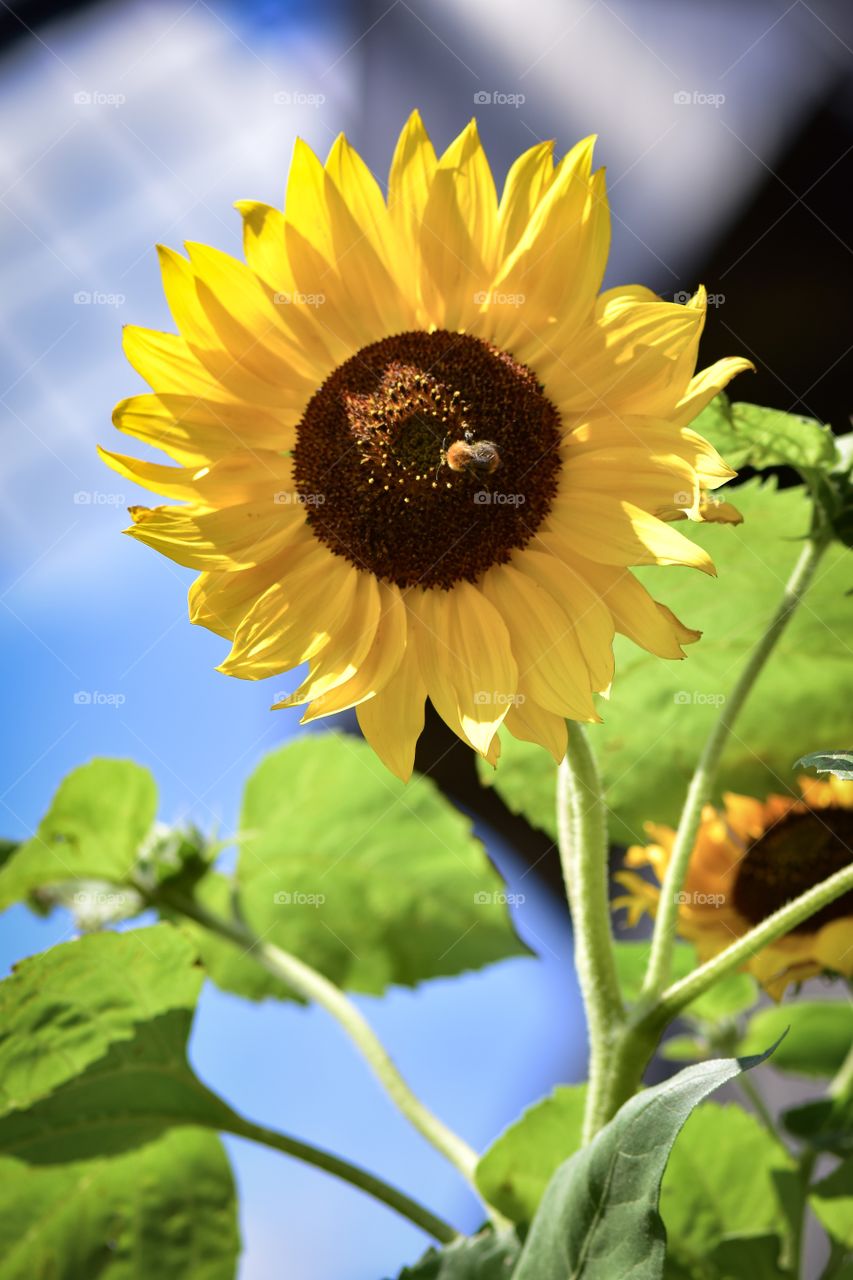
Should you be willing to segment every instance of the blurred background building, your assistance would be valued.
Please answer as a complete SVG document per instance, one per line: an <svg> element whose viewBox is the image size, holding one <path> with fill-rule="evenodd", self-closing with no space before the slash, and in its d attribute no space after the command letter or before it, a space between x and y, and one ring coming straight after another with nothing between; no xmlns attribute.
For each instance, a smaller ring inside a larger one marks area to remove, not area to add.
<svg viewBox="0 0 853 1280"><path fill-rule="evenodd" d="M196 0L40 4L0 3L4 145L0 161L0 399L3 469L0 617L5 634L2 835L28 835L64 772L96 754L133 756L151 767L160 782L163 820L185 818L233 832L242 781L265 750L298 731L295 714L268 712L270 689L216 675L223 641L186 623L185 590L193 575L119 536L127 504L144 499L97 462L95 443L111 444L111 406L142 386L120 354L120 326L127 322L171 329L152 246L199 239L239 255L238 197L281 203L293 139L302 134L322 156L342 129L384 179L398 129L416 104L440 149L475 115L499 180L518 151L548 136L562 149L597 131L614 213L614 246L606 284L641 282L672 298L704 282L713 298L702 361L746 352L759 369L738 394L845 426L850 409L853 273L849 210L853 124L853 11L844 0L527 0L369 0L363 3ZM519 931L539 957L506 962L480 974L362 1003L401 1066L432 1106L476 1145L485 1145L525 1103L583 1074L585 1050L565 909L551 891L556 859L546 840L476 791L471 760L432 724L419 760L475 815L490 853L524 900L516 909ZM477 1208L452 1173L399 1119L322 1012L270 1004L252 1007L211 990L204 994L191 1054L202 1077L247 1113L368 1163L465 1227L477 1224ZM424 1244L417 1231L350 1189L274 1155L233 1141L231 1148L243 1199L244 1279L377 1280L417 1257ZM22 909L5 916L1 955L5 964L71 936L69 918L35 919Z"/></svg>

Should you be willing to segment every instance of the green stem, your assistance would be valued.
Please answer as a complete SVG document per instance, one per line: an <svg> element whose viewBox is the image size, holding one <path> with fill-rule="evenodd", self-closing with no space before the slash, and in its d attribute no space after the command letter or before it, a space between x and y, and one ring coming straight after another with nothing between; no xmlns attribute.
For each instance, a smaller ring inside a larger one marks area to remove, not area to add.
<svg viewBox="0 0 853 1280"><path fill-rule="evenodd" d="M818 1153L807 1151L800 1157L798 1172L802 1197L800 1210L792 1224L791 1251L791 1258L796 1278L805 1280L806 1274L804 1269L803 1247L809 1208L808 1199L808 1192Z"/></svg>
<svg viewBox="0 0 853 1280"><path fill-rule="evenodd" d="M410 1123L442 1154L455 1166L479 1197L474 1175L479 1156L465 1141L451 1130L416 1097L367 1021L352 1001L326 977L290 953L260 940L239 920L227 919L210 912L195 900L166 890L155 898L155 905L165 905L233 943L292 991L326 1009L336 1020L368 1063L393 1102ZM484 1201L485 1207L497 1229L505 1227L508 1221Z"/></svg>
<svg viewBox="0 0 853 1280"><path fill-rule="evenodd" d="M583 1137L588 1142L606 1120L608 1068L614 1040L625 1019L614 958L608 888L608 835L602 791L594 759L581 724L568 722L568 753L559 766L557 796L558 843L575 936L575 964L586 1012L589 1046L589 1079Z"/></svg>
<svg viewBox="0 0 853 1280"><path fill-rule="evenodd" d="M830 1084L828 1092L832 1098L844 1098L853 1088L853 1044L839 1070Z"/></svg>
<svg viewBox="0 0 853 1280"><path fill-rule="evenodd" d="M667 988L651 1005L639 1006L633 1011L638 1024L653 1021L665 1026L687 1006L722 978L744 965L762 949L784 935L853 888L853 865L849 865L779 909L686 977Z"/></svg>
<svg viewBox="0 0 853 1280"><path fill-rule="evenodd" d="M678 913L678 897L683 887L705 804L710 801L721 755L738 716L759 675L809 586L820 558L829 542L824 536L815 535L807 540L792 571L773 619L755 647L732 692L724 704L708 738L688 790L671 855L662 886L643 991L646 996L656 995L669 982Z"/></svg>
<svg viewBox="0 0 853 1280"><path fill-rule="evenodd" d="M226 1127L224 1131L266 1146L321 1169L358 1188L401 1214L441 1243L450 1243L459 1238L459 1234L446 1222L396 1188L361 1168L330 1153L300 1141L287 1135L235 1116L233 1124Z"/></svg>

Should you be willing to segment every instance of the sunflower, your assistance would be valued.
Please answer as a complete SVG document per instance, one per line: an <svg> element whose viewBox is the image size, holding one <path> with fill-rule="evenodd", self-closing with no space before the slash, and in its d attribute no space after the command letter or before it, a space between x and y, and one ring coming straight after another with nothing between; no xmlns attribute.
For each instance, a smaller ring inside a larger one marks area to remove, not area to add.
<svg viewBox="0 0 853 1280"><path fill-rule="evenodd" d="M804 777L798 780L802 798L772 794L764 801L732 793L724 795L722 810L706 805L679 905L679 933L695 945L701 961L711 958L779 908L850 863L853 858L853 782L830 778L827 782ZM775 942L756 953L746 967L775 999L780 999L788 985L827 972L853 977L853 892L848 892ZM634 871L619 871L614 878L629 892L613 902L614 908L626 907L630 926L636 924L645 911L655 914L675 835L671 828L650 823L645 826L654 843L630 848L624 860L629 867L651 866L659 885L653 884Z"/></svg>
<svg viewBox="0 0 853 1280"><path fill-rule="evenodd" d="M688 423L748 360L729 358L693 375L707 301L702 290L685 306L668 303L638 285L600 291L610 238L603 170L592 172L592 139L584 140L555 165L551 142L537 144L514 161L499 197L473 121L438 159L417 112L401 131L386 193L342 135L323 164L301 140L295 146L283 212L261 203L241 201L246 264L200 244L160 252L164 286L178 335L127 327L124 351L154 392L119 403L113 418L118 429L169 454L176 467L103 452L107 462L126 477L184 505L131 508L131 535L200 574L190 590L190 618L232 642L221 671L247 680L275 676L308 663L308 677L276 706L305 706L305 721L355 707L363 734L392 771L409 776L428 698L452 730L493 763L498 758L500 726L563 757L567 719L598 720L593 694L611 685L615 630L662 658L683 658L683 645L698 637L648 594L628 569L635 564L689 565L713 574L709 555L671 526L677 518L737 518L708 505L707 494L734 474Z"/></svg>

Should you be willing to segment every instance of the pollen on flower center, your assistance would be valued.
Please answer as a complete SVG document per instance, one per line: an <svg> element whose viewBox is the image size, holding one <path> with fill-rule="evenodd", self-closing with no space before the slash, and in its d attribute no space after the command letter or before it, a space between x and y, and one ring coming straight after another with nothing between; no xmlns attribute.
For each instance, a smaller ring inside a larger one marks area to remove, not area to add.
<svg viewBox="0 0 853 1280"><path fill-rule="evenodd" d="M560 416L532 372L507 353L473 336L443 331L403 333L364 347L335 371L312 398L299 425L293 454L295 482L315 536L354 565L399 586L450 587L459 580L476 581L492 564L501 563L530 540L547 514L558 484Z"/></svg>
<svg viewBox="0 0 853 1280"><path fill-rule="evenodd" d="M783 905L849 864L853 858L853 810L840 807L790 813L749 846L738 872L734 890L734 904L738 912L752 923L757 924ZM812 932L829 922L853 914L853 892L848 892L793 929L793 933Z"/></svg>

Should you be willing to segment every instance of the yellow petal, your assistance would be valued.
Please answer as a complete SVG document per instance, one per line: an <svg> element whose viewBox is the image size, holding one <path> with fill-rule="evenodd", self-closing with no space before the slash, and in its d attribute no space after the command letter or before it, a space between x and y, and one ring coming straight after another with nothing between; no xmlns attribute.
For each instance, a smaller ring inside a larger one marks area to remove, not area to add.
<svg viewBox="0 0 853 1280"><path fill-rule="evenodd" d="M545 588L558 603L572 623L578 644L589 671L593 691L602 692L608 688L613 678L613 658L612 645L615 631L613 619L606 603L579 571L575 562L565 559L565 547L542 532L523 552L515 554L513 561L521 570Z"/></svg>
<svg viewBox="0 0 853 1280"><path fill-rule="evenodd" d="M167 393L159 395L139 395L120 401L113 413L113 423L120 431L166 452L181 464L198 466L244 448L250 451L290 451L295 443L296 414L263 410L254 406Z"/></svg>
<svg viewBox="0 0 853 1280"><path fill-rule="evenodd" d="M358 571L346 561L330 552L313 538L306 547L301 547L281 577L256 599L236 630L231 651L218 670L239 678L253 680L281 674L316 656L349 621L358 585Z"/></svg>
<svg viewBox="0 0 853 1280"><path fill-rule="evenodd" d="M162 393L186 393L193 396L211 397L215 400L229 399L229 394L199 360L182 336L126 325L123 330L123 350L130 364L152 388Z"/></svg>
<svg viewBox="0 0 853 1280"><path fill-rule="evenodd" d="M586 561L580 571L602 598L614 620L617 631L648 651L662 658L679 659L685 656L681 647L685 641L683 637L686 630L670 611L657 603L639 581L628 571ZM690 632L692 638L698 638L699 633Z"/></svg>
<svg viewBox="0 0 853 1280"><path fill-rule="evenodd" d="M240 623L256 599L285 571L288 555L286 551L253 567L230 572L216 571L204 571L195 579L188 592L189 614L191 623L202 626L228 639L232 639Z"/></svg>
<svg viewBox="0 0 853 1280"><path fill-rule="evenodd" d="M98 454L108 466L134 483L170 498L192 502L201 510L252 502L289 503L299 500L292 483L292 465L290 459L270 451L239 451L209 465L180 467L162 465L111 452L98 447Z"/></svg>
<svg viewBox="0 0 853 1280"><path fill-rule="evenodd" d="M195 508L162 506L154 508L133 507L129 510L134 523L127 533L180 564L193 568L226 571L249 567L260 563L298 538L304 527L304 513L298 504L286 506L267 501L241 504L211 512L199 511Z"/></svg>
<svg viewBox="0 0 853 1280"><path fill-rule="evenodd" d="M366 740L389 770L404 781L408 781L413 771L416 745L424 724L426 689L421 673L415 646L410 638L397 670L385 686L373 697L359 704L356 709L359 725Z"/></svg>
<svg viewBox="0 0 853 1280"><path fill-rule="evenodd" d="M509 708L504 724L505 728L517 739L543 746L552 756L556 763L560 762L566 754L567 742L567 727L565 719L538 706L531 696L524 692L525 682L521 679L519 699Z"/></svg>
<svg viewBox="0 0 853 1280"><path fill-rule="evenodd" d="M370 650L360 662L351 677L330 691L314 696L303 718L304 722L358 705L373 697L388 685L399 667L405 653L408 631L405 605L398 587L378 580L379 612L375 633Z"/></svg>
<svg viewBox="0 0 853 1280"><path fill-rule="evenodd" d="M348 614L331 633L327 642L310 660L310 674L297 691L276 702L272 709L301 705L338 690L356 677L374 643L380 611L380 599L378 581L370 573L356 572L355 589Z"/></svg>
<svg viewBox="0 0 853 1280"><path fill-rule="evenodd" d="M430 698L439 714L455 732L485 756L516 692L517 668L511 652L509 633L499 613L471 583L461 582L448 591L432 590L410 593L408 599L419 623L416 633L420 665Z"/></svg>
<svg viewBox="0 0 853 1280"><path fill-rule="evenodd" d="M492 174L478 135L476 123L473 119L440 158L431 184L423 218L421 250L428 277L432 285L434 303L442 312L434 317L436 323L451 330L466 327L476 314L481 304L480 294L489 290L494 272L497 228L497 198Z"/></svg>
<svg viewBox="0 0 853 1280"><path fill-rule="evenodd" d="M532 215L553 180L554 172L553 151L555 142L548 140L537 144L519 156L510 167L504 186L498 210L499 239L497 257L499 266L515 246L527 227Z"/></svg>
<svg viewBox="0 0 853 1280"><path fill-rule="evenodd" d="M671 418L679 425L686 427L729 382L737 374L747 370L755 372L755 366L750 360L740 357L728 357L720 360L695 375L690 381L684 393L676 404Z"/></svg>
<svg viewBox="0 0 853 1280"><path fill-rule="evenodd" d="M268 286L273 292L291 292L295 286L287 257L285 241L284 215L282 211L262 202L243 200L234 203L243 220L243 245L245 257L249 266Z"/></svg>
<svg viewBox="0 0 853 1280"><path fill-rule="evenodd" d="M596 302L595 321L580 334L570 360L562 359L547 370L545 376L551 395L564 414L613 412L617 416L666 414L685 389L687 378L677 382L685 359L694 358L704 315L692 308L659 301L637 287L605 291Z"/></svg>
<svg viewBox="0 0 853 1280"><path fill-rule="evenodd" d="M505 622L520 675L535 702L548 711L561 716L586 721L598 719L592 700L589 671L581 653L571 621L550 593L532 579L511 565L500 565L489 570L482 579L481 588Z"/></svg>
<svg viewBox="0 0 853 1280"><path fill-rule="evenodd" d="M603 495L577 493L572 504L563 511L560 522L559 539L568 550L565 558L569 561L571 552L597 563L614 565L671 564L689 565L713 576L715 572L711 559L706 552L669 525L630 503Z"/></svg>
<svg viewBox="0 0 853 1280"><path fill-rule="evenodd" d="M437 164L435 152L418 112L414 110L401 133L395 151L389 175L388 198L389 215L398 233L404 262L408 262L422 310L422 323L429 324L422 293L425 277L422 253L421 232L424 213Z"/></svg>
<svg viewBox="0 0 853 1280"><path fill-rule="evenodd" d="M594 137L579 143L564 159L509 258L501 265L493 285L494 296L523 297L523 305L498 312L495 340L538 368L541 360L548 368L552 360L540 350L543 342L562 350L573 337L582 321L591 318L606 263L609 245L609 212L603 171L590 175ZM543 326L549 326L560 336L543 336Z"/></svg>

